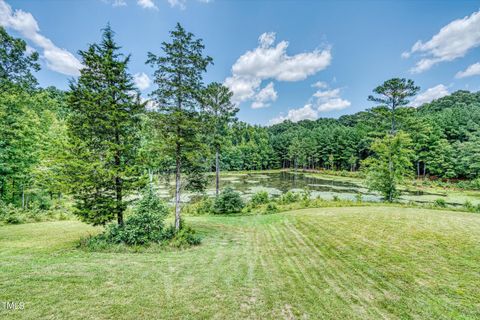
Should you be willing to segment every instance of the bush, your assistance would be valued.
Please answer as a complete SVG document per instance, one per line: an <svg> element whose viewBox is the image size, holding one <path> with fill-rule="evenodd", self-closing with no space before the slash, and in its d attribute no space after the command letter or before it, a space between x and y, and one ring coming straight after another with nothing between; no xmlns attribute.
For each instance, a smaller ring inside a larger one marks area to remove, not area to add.
<svg viewBox="0 0 480 320"><path fill-rule="evenodd" d="M150 190L149 190L144 193L142 198L138 203L133 214L126 219L123 225L113 224L109 225L104 235L109 243L124 243L128 245L144 245L153 242L159 242L163 240L164 217L168 214L168 207Z"/></svg>
<svg viewBox="0 0 480 320"><path fill-rule="evenodd" d="M264 213L265 214L273 214L278 212L279 210L276 204L272 202L269 202L265 208Z"/></svg>
<svg viewBox="0 0 480 320"><path fill-rule="evenodd" d="M475 207L474 206L471 202L467 200L464 205L465 209L467 209L469 211L475 211Z"/></svg>
<svg viewBox="0 0 480 320"><path fill-rule="evenodd" d="M182 225L179 232L175 233L173 224L169 229L172 230L173 228L173 233L168 231L168 235L172 237L167 239L171 241L169 242L172 247L180 248L191 247L189 246L199 245L201 242L201 238L196 234L195 230L188 226Z"/></svg>
<svg viewBox="0 0 480 320"><path fill-rule="evenodd" d="M288 204L296 202L300 200L300 194L292 192L293 191L288 191L280 196L279 201L279 203L284 204Z"/></svg>
<svg viewBox="0 0 480 320"><path fill-rule="evenodd" d="M214 205L214 201L211 197L204 196L197 201L189 204L184 207L183 209L185 214L190 215L202 215L214 213L213 207Z"/></svg>
<svg viewBox="0 0 480 320"><path fill-rule="evenodd" d="M168 214L168 208L166 204L156 195L152 189L148 188L144 191L141 199L137 203L135 210L137 214L142 214L146 213L159 214L165 216Z"/></svg>
<svg viewBox="0 0 480 320"><path fill-rule="evenodd" d="M264 204L268 203L269 199L269 197L268 192L264 191L259 191L253 195L250 201L250 202L254 208L255 207Z"/></svg>
<svg viewBox="0 0 480 320"><path fill-rule="evenodd" d="M447 205L445 200L441 198L439 198L434 201L434 206L441 208L445 208Z"/></svg>
<svg viewBox="0 0 480 320"><path fill-rule="evenodd" d="M235 191L232 188L228 187L222 191L220 195L216 197L213 207L214 213L221 214L236 213L241 212L244 206L244 203L239 193Z"/></svg>

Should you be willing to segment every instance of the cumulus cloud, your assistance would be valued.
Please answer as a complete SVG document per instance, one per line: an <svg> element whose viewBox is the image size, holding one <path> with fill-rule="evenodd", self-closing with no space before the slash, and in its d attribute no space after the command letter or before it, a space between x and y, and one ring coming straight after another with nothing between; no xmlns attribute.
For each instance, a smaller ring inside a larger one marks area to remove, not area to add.
<svg viewBox="0 0 480 320"><path fill-rule="evenodd" d="M13 11L11 7L4 0L0 0L0 25L4 27L17 31L34 44L42 49L41 58L45 60L47 67L52 70L60 73L72 76L77 76L81 73L79 71L82 67L82 65L78 59L71 53L65 49L57 47L51 40L40 34L40 29L37 22L31 13L20 10Z"/></svg>
<svg viewBox="0 0 480 320"><path fill-rule="evenodd" d="M273 124L277 124L287 120L289 120L293 122L297 122L303 120L314 120L318 118L318 113L313 107L311 104L306 104L304 107L296 109L292 109L288 111L288 114L284 116L280 116L270 120L269 123L273 125Z"/></svg>
<svg viewBox="0 0 480 320"><path fill-rule="evenodd" d="M310 52L306 52L293 55L288 55L286 51L289 45L288 41L282 41L275 45L276 35L274 32L268 32L260 35L258 39L258 46L254 49L248 51L239 57L232 67L232 75L225 80L225 85L229 87L234 94L233 101L239 103L250 99L254 100L253 105L258 106L255 102L257 100L256 95L261 92L260 88L262 81L270 79L280 81L300 81L326 68L331 62L332 56L329 48L321 50L317 49Z"/></svg>
<svg viewBox="0 0 480 320"><path fill-rule="evenodd" d="M458 72L455 76L457 78L463 78L478 75L480 75L480 63L477 62L477 63L470 65L466 70Z"/></svg>
<svg viewBox="0 0 480 320"><path fill-rule="evenodd" d="M133 77L135 85L141 90L145 90L150 87L151 83L151 79L148 76L148 75L142 72L143 73L136 73Z"/></svg>
<svg viewBox="0 0 480 320"><path fill-rule="evenodd" d="M275 91L273 82L270 82L269 84L262 89L255 95L254 99L255 99L251 106L254 109L262 108L270 106L269 102L274 101L277 99L277 92Z"/></svg>
<svg viewBox="0 0 480 320"><path fill-rule="evenodd" d="M436 64L446 61L451 61L464 56L470 50L480 45L480 10L462 19L454 20L442 28L439 32L426 42L418 41L414 44L410 51L402 53L402 58L408 58L416 53L420 54L424 57L416 63L415 67L410 70L414 73L419 73L429 69Z"/></svg>
<svg viewBox="0 0 480 320"><path fill-rule="evenodd" d="M438 85L428 89L425 91L417 95L414 100L410 103L411 106L416 107L420 106L425 103L427 103L445 96L449 94L448 88L444 85L440 84Z"/></svg>
<svg viewBox="0 0 480 320"><path fill-rule="evenodd" d="M137 0L137 4L141 7L145 9L159 10L158 9L158 8L155 4L153 0Z"/></svg>
<svg viewBox="0 0 480 320"><path fill-rule="evenodd" d="M326 112L345 109L351 105L351 102L340 97L341 91L339 87L335 89L325 90L319 90L313 94L313 97L316 98L316 104L318 112Z"/></svg>
<svg viewBox="0 0 480 320"><path fill-rule="evenodd" d="M328 83L318 82L311 86L314 87L321 88L315 92L304 107L297 109L290 109L286 115L281 115L270 120L269 124L276 124L288 120L295 122L306 119L313 120L317 119L320 113L345 109L351 105L351 102L341 97L341 88L329 89Z"/></svg>

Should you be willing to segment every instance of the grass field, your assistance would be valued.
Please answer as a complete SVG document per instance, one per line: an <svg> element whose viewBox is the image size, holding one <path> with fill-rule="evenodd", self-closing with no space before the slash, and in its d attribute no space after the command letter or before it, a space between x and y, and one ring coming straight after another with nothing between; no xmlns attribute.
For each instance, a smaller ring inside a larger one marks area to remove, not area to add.
<svg viewBox="0 0 480 320"><path fill-rule="evenodd" d="M59 319L164 319L171 318L194 319L377 319L480 319L480 214L387 207L349 207L298 210L274 215L224 217L218 216L190 217L188 221L203 234L203 245L186 250L155 253L106 253L81 251L75 247L79 237L97 231L79 222L71 221L50 222L0 227L0 301L25 302L24 310L0 311L0 318Z"/></svg>

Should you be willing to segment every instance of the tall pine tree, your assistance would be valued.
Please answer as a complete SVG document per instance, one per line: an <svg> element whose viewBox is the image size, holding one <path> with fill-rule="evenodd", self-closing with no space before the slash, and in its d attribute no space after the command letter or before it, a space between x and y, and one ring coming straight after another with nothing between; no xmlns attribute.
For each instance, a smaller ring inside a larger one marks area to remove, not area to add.
<svg viewBox="0 0 480 320"><path fill-rule="evenodd" d="M182 172L186 173L188 178L189 171L195 173L189 177L196 178L198 171L199 150L204 142L202 138L202 126L200 96L203 86L202 75L206 70L207 66L212 62L211 58L203 54L204 46L201 39L196 39L192 33L186 31L181 25L177 24L174 30L170 32L171 42L163 42L160 49L164 52L159 56L149 52L147 63L156 69L154 73L154 81L157 87L151 94L155 101L159 112L159 120L158 128L161 134L166 153L171 155L175 160L175 227L177 231L180 229L181 211L180 199L182 186Z"/></svg>
<svg viewBox="0 0 480 320"><path fill-rule="evenodd" d="M91 44L87 50L79 52L84 67L78 80L71 83L69 102L71 113L68 124L72 147L72 158L69 165L72 182L72 189L76 203L77 214L85 221L95 225L103 224L116 218L119 225L123 223L123 215L127 205L125 198L135 189L140 176L136 162L139 140L141 115L144 111L144 105L140 103L138 91L134 86L132 78L127 69L130 57L119 53L120 47L115 43L113 30L108 25L103 31L102 41L98 44Z"/></svg>

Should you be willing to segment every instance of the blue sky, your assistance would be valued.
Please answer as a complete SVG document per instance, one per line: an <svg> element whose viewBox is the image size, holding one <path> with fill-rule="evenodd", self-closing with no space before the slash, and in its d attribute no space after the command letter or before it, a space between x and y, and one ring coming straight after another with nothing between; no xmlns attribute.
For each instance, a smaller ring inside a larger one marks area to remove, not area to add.
<svg viewBox="0 0 480 320"><path fill-rule="evenodd" d="M207 54L214 58L215 65L209 68L204 80L223 82L233 90L235 102L240 106L239 120L260 124L274 123L287 119L295 121L320 117L335 117L360 111L372 106L366 99L374 87L392 77L409 77L423 88L413 104L417 105L460 89L480 91L480 3L476 1L283 1L161 0L114 0L28 1L0 0L0 23L11 33L26 40L30 47L40 53L43 67L37 76L42 86L54 85L66 90L70 78L74 77L81 65L78 59L77 51L100 39L100 31L109 21L116 34L116 39L126 53L132 53L130 72L135 75L145 97L152 88L148 86L152 71L144 62L148 51L159 53L160 43L168 39L168 32L179 22L205 42Z"/></svg>

